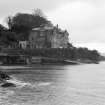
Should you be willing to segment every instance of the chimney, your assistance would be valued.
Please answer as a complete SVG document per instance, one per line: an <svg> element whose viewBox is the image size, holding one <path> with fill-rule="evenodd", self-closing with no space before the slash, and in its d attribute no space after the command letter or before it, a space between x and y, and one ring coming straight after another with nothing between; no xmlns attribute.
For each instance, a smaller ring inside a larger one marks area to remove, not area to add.
<svg viewBox="0 0 105 105"><path fill-rule="evenodd" d="M57 27L58 30L58 23L56 27Z"/></svg>

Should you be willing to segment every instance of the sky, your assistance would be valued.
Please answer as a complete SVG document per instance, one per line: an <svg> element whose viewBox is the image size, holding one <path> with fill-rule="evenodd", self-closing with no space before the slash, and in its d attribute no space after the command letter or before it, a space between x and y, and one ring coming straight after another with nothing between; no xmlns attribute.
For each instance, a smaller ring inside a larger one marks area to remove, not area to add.
<svg viewBox="0 0 105 105"><path fill-rule="evenodd" d="M47 18L52 21L53 24L59 24L59 27L63 29L67 29L67 30L69 33L70 42L74 44L76 46L80 46L87 47L91 49L96 49L103 53L105 52L105 47L104 49L105 43L105 0L42 0L44 1L40 0L0 0L0 22L4 24L6 20L6 17L10 15L14 15L18 12L26 12L30 13L35 9L39 8L42 9Z"/></svg>

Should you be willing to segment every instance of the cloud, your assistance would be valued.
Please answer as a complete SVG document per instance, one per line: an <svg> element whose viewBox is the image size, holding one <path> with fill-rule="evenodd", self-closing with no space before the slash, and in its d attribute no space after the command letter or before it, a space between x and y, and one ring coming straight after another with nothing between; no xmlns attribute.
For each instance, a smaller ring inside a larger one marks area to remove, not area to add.
<svg viewBox="0 0 105 105"><path fill-rule="evenodd" d="M70 1L68 0L42 0L44 1L40 0L1 0L0 3L0 19L3 18L5 18L9 15L14 15L18 12L21 12L32 13L33 9L38 9L36 8L42 9L45 13L46 15L46 11L47 12L56 8L60 8L59 7L61 4L66 5L64 4Z"/></svg>
<svg viewBox="0 0 105 105"><path fill-rule="evenodd" d="M105 32L105 2L102 7L101 5L100 7L95 6L94 0L92 0L92 2L89 1L91 0L86 1L84 0L84 2L81 0L76 1L78 0L74 1L76 2L72 2L65 5L65 6L63 5L59 8L49 13L50 18L55 24L57 23L63 28L67 28L70 34L70 38L71 38L73 42L82 42L80 43L85 42L105 42L105 34L104 36ZM96 4L98 5L98 0Z"/></svg>
<svg viewBox="0 0 105 105"><path fill-rule="evenodd" d="M105 0L42 0L44 1L40 0L1 0L0 3L0 20L3 18L7 17L9 15L13 15L18 12L33 12L31 11L35 8L39 8L43 10L47 16L48 19L52 21L52 23L57 24L63 29L67 29L69 31L70 37L70 42L77 43L105 43Z"/></svg>
<svg viewBox="0 0 105 105"><path fill-rule="evenodd" d="M101 53L105 53L105 46L104 48L105 44L105 43L96 43L92 42L94 43L75 43L74 46L79 47L86 47L91 50L97 50Z"/></svg>
<svg viewBox="0 0 105 105"><path fill-rule="evenodd" d="M17 11L21 10L19 11L24 10L30 10L35 8L39 8L45 10L46 11L56 8L61 4L63 3L64 4L68 2L69 0L64 1L66 0L42 0L44 1L40 0L3 0L1 1L0 2L0 11L2 14L6 12L7 14L7 11L11 11L12 12Z"/></svg>

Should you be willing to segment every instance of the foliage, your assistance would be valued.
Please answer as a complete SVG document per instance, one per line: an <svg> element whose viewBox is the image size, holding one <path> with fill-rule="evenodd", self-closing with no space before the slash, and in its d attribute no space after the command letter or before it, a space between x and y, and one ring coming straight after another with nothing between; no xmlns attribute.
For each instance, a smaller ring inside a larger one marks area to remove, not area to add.
<svg viewBox="0 0 105 105"><path fill-rule="evenodd" d="M47 24L52 25L52 23L46 19L45 15L43 14L41 10L37 9L39 10L34 11L32 14L22 13L18 13L14 16L10 16L7 18L7 22L9 29L5 28L4 26L0 24L0 44L2 43L4 45L8 46L12 45L17 42L19 41L17 40L26 40L28 38L29 32L32 28L41 27L39 26L45 25ZM71 43L68 43L68 48L65 49L64 47L63 49L57 48L58 49L53 48L43 49L45 48L41 49L26 49L24 52L24 54L28 54L34 56L39 56L55 58L64 59L76 60L80 59L83 60L87 60L98 61L100 56L100 54L95 50L90 50L86 48L78 48L74 47ZM48 43L47 44L48 46Z"/></svg>
<svg viewBox="0 0 105 105"><path fill-rule="evenodd" d="M27 49L26 48L25 53L30 55L33 56L38 56L47 57L54 58L63 59L76 60L80 59L81 60L89 60L94 62L95 61L99 61L100 54L95 50L89 50L86 48L78 48L72 47L74 48L62 48L64 49L56 48L50 48L44 49L46 48L40 49Z"/></svg>
<svg viewBox="0 0 105 105"><path fill-rule="evenodd" d="M22 13L17 13L16 15L12 17L8 17L8 21L7 22L9 29L11 29L11 30L19 33L22 32L31 30L32 28L39 27L44 24L47 24L49 21L45 18L39 15L32 14Z"/></svg>
<svg viewBox="0 0 105 105"><path fill-rule="evenodd" d="M16 42L17 38L16 40L16 34L15 33L8 30L7 28L0 24L0 44L3 44L9 46L11 43Z"/></svg>
<svg viewBox="0 0 105 105"><path fill-rule="evenodd" d="M47 20L44 16L42 11L39 9L35 10L34 11L32 14L24 13L17 13L16 15L12 16L8 16L7 19L7 24L9 28L9 30L16 33L17 34L17 38L19 39L17 40L25 39L26 38L27 40L30 30L32 30L32 28L40 27L41 26L47 24L51 24L51 22ZM18 36L19 35L21 34L21 36L22 37Z"/></svg>

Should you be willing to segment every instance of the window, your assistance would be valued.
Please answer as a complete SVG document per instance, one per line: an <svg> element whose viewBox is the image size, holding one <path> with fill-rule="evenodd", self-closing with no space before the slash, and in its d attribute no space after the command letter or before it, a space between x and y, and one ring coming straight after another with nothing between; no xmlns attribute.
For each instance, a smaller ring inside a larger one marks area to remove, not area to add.
<svg viewBox="0 0 105 105"><path fill-rule="evenodd" d="M40 36L44 36L44 32L42 30L40 33Z"/></svg>

